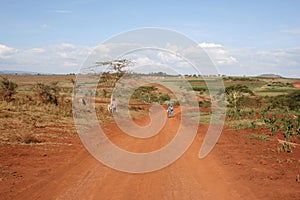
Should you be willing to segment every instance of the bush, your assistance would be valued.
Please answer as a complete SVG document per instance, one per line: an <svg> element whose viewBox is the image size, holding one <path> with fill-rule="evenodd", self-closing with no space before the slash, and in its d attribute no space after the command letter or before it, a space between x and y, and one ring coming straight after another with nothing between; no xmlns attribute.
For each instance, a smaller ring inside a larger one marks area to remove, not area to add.
<svg viewBox="0 0 300 200"><path fill-rule="evenodd" d="M237 107L240 108L260 108L262 107L264 102L263 101L263 97L255 96L243 96L237 100Z"/></svg>
<svg viewBox="0 0 300 200"><path fill-rule="evenodd" d="M296 111L300 110L300 91L296 91L286 95L281 95L273 97L267 97L266 100L269 104L269 108L272 109L277 109L292 110Z"/></svg>
<svg viewBox="0 0 300 200"><path fill-rule="evenodd" d="M2 78L1 83L1 88L0 93L2 97L2 99L8 102L14 99L13 98L12 96L17 93L17 89L18 85L15 83L11 81L6 78Z"/></svg>
<svg viewBox="0 0 300 200"><path fill-rule="evenodd" d="M204 108L208 108L211 107L211 101L205 100L201 101L198 102L199 106L200 107Z"/></svg>
<svg viewBox="0 0 300 200"><path fill-rule="evenodd" d="M167 94L163 94L159 96L159 101L162 102L168 101L172 98Z"/></svg>
<svg viewBox="0 0 300 200"><path fill-rule="evenodd" d="M249 88L247 85L242 85L239 84L235 85L229 86L225 88L225 92L227 96L227 100L230 107L232 107L236 109L238 108L238 101L243 97L248 96L246 95L254 96L254 94Z"/></svg>
<svg viewBox="0 0 300 200"><path fill-rule="evenodd" d="M51 103L57 105L58 105L59 91L59 86L58 88L57 83L53 83L50 85L46 85L42 83L38 83L35 87L34 89L36 92L38 96L42 103Z"/></svg>

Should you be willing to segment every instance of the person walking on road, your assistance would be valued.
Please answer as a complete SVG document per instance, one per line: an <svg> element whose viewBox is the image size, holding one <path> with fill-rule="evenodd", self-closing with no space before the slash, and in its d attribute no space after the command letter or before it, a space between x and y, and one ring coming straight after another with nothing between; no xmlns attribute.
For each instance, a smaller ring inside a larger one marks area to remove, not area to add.
<svg viewBox="0 0 300 200"><path fill-rule="evenodd" d="M117 110L117 103L115 99L113 97L113 99L110 105L110 109L112 113L115 113Z"/></svg>
<svg viewBox="0 0 300 200"><path fill-rule="evenodd" d="M168 109L167 110L167 111L169 115L169 117L173 117L173 115L174 109L172 105L169 105Z"/></svg>

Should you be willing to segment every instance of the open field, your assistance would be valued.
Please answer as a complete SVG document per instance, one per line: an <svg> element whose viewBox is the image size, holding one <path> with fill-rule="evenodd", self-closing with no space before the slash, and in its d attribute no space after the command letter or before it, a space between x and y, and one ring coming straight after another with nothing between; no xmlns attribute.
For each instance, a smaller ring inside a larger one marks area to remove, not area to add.
<svg viewBox="0 0 300 200"><path fill-rule="evenodd" d="M225 88L245 84L253 93L242 93L241 97L228 102L225 125L221 137L209 156L203 159L198 159L198 153L210 121L210 96L203 79L196 77L186 77L199 98L200 112L200 123L195 140L187 151L174 164L155 172L140 174L130 174L117 171L102 164L89 154L83 145L77 133L74 123L71 104L75 75L0 75L19 85L11 98L0 99L0 199L191 199L299 199L300 195L300 115L299 110L300 100L297 95L300 90L292 85L300 79L271 79L247 77L223 77ZM97 87L95 97L97 117L107 136L112 142L123 148L133 152L149 152L161 148L174 138L181 120L179 112L180 105L175 104L175 117L168 119L160 132L153 137L143 140L130 137L123 132L114 121L112 115L107 109L113 89L111 82L101 82ZM163 104L172 100L176 103L177 99L164 87L157 85L147 85L137 89L130 100L130 113L134 121L141 126L149 123L148 113L151 104ZM162 81L169 82L181 81L173 77L165 77ZM214 83L214 76L206 79ZM228 97L235 91L228 91Z"/></svg>

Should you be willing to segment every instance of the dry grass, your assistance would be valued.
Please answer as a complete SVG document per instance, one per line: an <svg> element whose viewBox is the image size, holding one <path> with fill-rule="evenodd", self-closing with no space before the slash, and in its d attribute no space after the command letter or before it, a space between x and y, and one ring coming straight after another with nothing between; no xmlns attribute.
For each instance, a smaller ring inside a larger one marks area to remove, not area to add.
<svg viewBox="0 0 300 200"><path fill-rule="evenodd" d="M8 78L17 83L19 86L17 95L14 96L14 100L9 102L4 101L0 101L0 142L10 144L44 144L49 143L49 139L53 144L52 138L61 139L59 138L65 139L66 135L74 135L75 129L73 125L71 95L71 93L65 93L60 95L58 101L58 105L41 103L32 88L37 82L45 83L46 84L55 81L62 81L57 85L63 85L63 87L68 87L71 92L72 90L72 84L71 80L72 76L30 76L26 75L22 76L17 76L9 75Z"/></svg>
<svg viewBox="0 0 300 200"><path fill-rule="evenodd" d="M24 143L26 144L35 143L41 143L42 141L40 140L32 134L30 133L28 133L24 132L26 133L21 133L14 135L13 134L11 138L12 142Z"/></svg>

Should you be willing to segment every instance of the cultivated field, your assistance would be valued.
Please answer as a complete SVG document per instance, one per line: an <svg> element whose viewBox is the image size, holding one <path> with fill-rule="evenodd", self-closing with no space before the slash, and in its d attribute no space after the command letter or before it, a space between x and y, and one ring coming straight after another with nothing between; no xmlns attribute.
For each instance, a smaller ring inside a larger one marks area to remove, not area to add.
<svg viewBox="0 0 300 200"><path fill-rule="evenodd" d="M198 159L198 153L210 121L211 113L211 97L203 78L194 76L185 77L196 93L199 103L200 123L196 138L184 155L171 165L156 172L141 174L132 174L120 172L109 168L100 163L89 154L81 142L74 125L72 109L72 96L76 75L1 75L0 124L0 199L267 199L300 199L300 89L297 85L300 79L240 77L222 77L225 88L227 108L224 128L221 137L211 153L204 159ZM161 148L174 138L181 120L179 110L181 106L175 96L166 88L160 85L150 84L139 87L132 95L129 108L131 116L137 124L142 125L149 123L148 113L152 104L162 104L166 109L168 102L175 105L175 118L168 119L162 130L156 135L146 140L137 139L127 136L119 129L107 107L110 102L117 75L111 74L101 78L95 90L95 107L98 120L110 140L122 148L135 152L149 152ZM177 83L178 77L161 75L149 78L161 78L161 81ZM206 81L215 82L215 77L207 77ZM196 120L190 115L191 122Z"/></svg>

